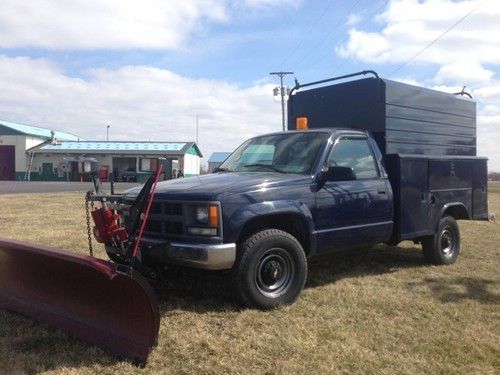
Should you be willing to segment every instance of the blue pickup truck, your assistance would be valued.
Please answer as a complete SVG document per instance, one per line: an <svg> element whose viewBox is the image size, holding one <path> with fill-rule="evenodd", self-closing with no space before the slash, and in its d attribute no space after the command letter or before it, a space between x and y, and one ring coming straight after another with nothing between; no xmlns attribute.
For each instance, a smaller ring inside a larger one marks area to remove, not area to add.
<svg viewBox="0 0 500 375"><path fill-rule="evenodd" d="M246 306L266 309L293 302L301 293L307 277L307 261L316 255L380 243L398 244L402 239L422 243L423 259L431 264L450 264L455 262L460 252L460 235L457 219L487 219L486 175L486 159L476 157L475 103L469 99L379 78L374 72L360 72L374 77L346 81L351 75L304 85L297 84L288 102L289 131L258 136L245 141L212 174L163 182L159 184L141 244L141 262L148 266L175 264L210 270L228 270L238 299ZM132 189L125 194L117 210L127 222L127 202L133 202L140 189ZM117 249L106 247L110 257L117 257ZM325 86L327 82L336 80L343 82Z"/></svg>

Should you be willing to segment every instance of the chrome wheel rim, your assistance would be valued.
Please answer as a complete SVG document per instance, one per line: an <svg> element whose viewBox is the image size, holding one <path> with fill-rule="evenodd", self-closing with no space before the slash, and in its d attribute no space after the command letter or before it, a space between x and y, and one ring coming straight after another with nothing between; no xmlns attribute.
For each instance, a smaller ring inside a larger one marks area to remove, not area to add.
<svg viewBox="0 0 500 375"><path fill-rule="evenodd" d="M454 236L452 232L451 232L449 228L445 228L441 233L440 240L440 247L441 251L445 257L449 258L453 256L455 245Z"/></svg>

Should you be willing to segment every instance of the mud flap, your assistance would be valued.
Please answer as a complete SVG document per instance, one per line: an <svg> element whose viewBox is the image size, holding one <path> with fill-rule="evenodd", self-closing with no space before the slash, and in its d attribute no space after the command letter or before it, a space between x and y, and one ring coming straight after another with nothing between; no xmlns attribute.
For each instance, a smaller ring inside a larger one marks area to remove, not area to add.
<svg viewBox="0 0 500 375"><path fill-rule="evenodd" d="M0 238L0 308L15 311L34 319L45 322L89 343L94 344L115 355L129 359L139 364L144 364L152 348L156 344L159 327L159 316L158 305L155 295L147 281L138 274L129 275L119 272L116 264L88 256L84 256L56 249Z"/></svg>

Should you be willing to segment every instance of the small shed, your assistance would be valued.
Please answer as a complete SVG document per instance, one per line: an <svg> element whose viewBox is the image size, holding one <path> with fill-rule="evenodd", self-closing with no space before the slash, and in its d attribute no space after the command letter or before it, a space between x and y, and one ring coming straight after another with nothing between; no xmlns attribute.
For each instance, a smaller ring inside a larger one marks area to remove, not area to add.
<svg viewBox="0 0 500 375"><path fill-rule="evenodd" d="M209 157L208 162L208 171L211 172L216 168L220 166L225 159L232 153L230 152L215 152Z"/></svg>

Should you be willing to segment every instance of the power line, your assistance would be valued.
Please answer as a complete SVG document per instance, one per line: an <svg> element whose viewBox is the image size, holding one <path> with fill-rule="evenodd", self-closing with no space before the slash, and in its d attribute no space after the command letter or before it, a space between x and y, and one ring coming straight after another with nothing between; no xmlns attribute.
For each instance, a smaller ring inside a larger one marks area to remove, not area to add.
<svg viewBox="0 0 500 375"><path fill-rule="evenodd" d="M335 2L335 0L331 0L325 9L319 15L308 30L304 35L302 38L291 51L282 61L279 66L283 66L287 61L291 57L296 53L298 49L303 43L311 33L321 20L327 13Z"/></svg>
<svg viewBox="0 0 500 375"><path fill-rule="evenodd" d="M382 3L376 10L365 17L364 16L364 21L359 25L359 29L362 29L365 24L384 7L387 5L385 1L382 1ZM306 71L310 69L312 67L323 61L326 57L330 55L331 51L329 50L324 54L313 62L302 69L302 71ZM347 62L352 61L353 57L351 54L351 57L350 57L339 64L333 69L335 71L339 69L347 63Z"/></svg>
<svg viewBox="0 0 500 375"><path fill-rule="evenodd" d="M394 74L400 70L420 55L429 48L431 47L438 41L463 21L474 12L483 4L484 0L483 0L475 7L456 22L440 35L432 41L416 54L408 60L399 66L393 71L390 73L389 78L391 78Z"/></svg>
<svg viewBox="0 0 500 375"><path fill-rule="evenodd" d="M361 0L355 0L349 9L345 12L343 16L340 17L338 21L334 26L323 38L319 43L315 44L315 46L308 51L310 52L306 54L306 56L310 56L312 51L314 51L318 49L325 41L333 35L334 35L343 22L344 17L352 12L353 9L359 4Z"/></svg>

